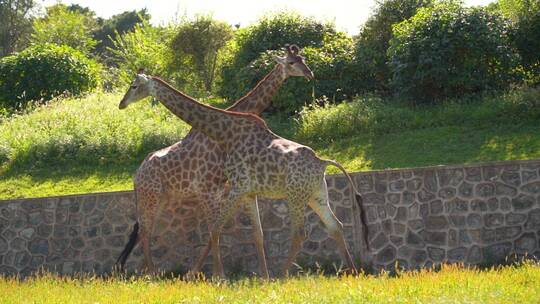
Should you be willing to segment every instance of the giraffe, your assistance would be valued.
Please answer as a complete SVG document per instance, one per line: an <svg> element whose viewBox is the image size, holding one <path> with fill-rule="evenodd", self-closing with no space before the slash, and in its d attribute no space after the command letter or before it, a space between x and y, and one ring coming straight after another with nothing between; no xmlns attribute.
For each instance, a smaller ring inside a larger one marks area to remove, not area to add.
<svg viewBox="0 0 540 304"><path fill-rule="evenodd" d="M148 213L146 227L141 232L141 238L144 244L151 236L154 219L157 215L161 201L167 199L173 199L179 202L188 199L193 199L208 211L216 208L223 196L223 189L227 188L226 179L223 170L224 153L220 148L217 143L202 133L193 128L182 141L148 155L137 170L134 180L134 185L137 208L137 213ZM305 62L303 57L299 55L300 49L295 45L286 45L286 57L275 57L277 64L251 91L227 109L242 112L247 112L259 115L270 105L272 98L283 83L290 77L305 77L309 79L313 79L313 74ZM248 211L254 230L254 237L259 259L260 276L268 278L268 272L264 252L262 232L257 201L253 204L248 206ZM210 250L210 241L192 268L192 272L198 272ZM154 268L151 256L145 252L145 267L153 272ZM118 260L122 269L129 254L129 250L122 253Z"/></svg>
<svg viewBox="0 0 540 304"><path fill-rule="evenodd" d="M150 95L154 97L170 110L194 128L214 140L225 153L223 168L229 186L220 207L212 210L212 218L210 230L211 248L214 260L213 271L219 276L224 277L224 273L219 250L219 237L224 225L239 207L252 205L257 196L273 199L284 199L288 200L291 225L291 245L288 256L283 268L283 273L287 273L300 249L301 244L305 237L304 228L304 214L306 206L310 206L319 216L331 235L335 239L342 258L350 269L356 272L356 268L349 253L343 234L343 227L330 208L324 171L330 164L341 170L347 177L361 212L363 240L369 251L365 214L361 198L349 174L338 162L318 158L314 151L310 148L283 138L273 133L262 119L252 114L221 110L200 103L178 91L159 78L138 74L119 105L121 109ZM138 239L135 228L129 242L133 243ZM147 240L143 245L143 251L149 251Z"/></svg>

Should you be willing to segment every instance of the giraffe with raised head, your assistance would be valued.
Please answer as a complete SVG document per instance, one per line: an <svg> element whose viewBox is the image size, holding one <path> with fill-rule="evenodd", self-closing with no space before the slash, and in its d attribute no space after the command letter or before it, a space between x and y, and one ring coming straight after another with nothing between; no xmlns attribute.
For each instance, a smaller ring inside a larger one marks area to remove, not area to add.
<svg viewBox="0 0 540 304"><path fill-rule="evenodd" d="M298 253L305 237L304 228L304 211L308 205L317 213L336 242L341 255L348 267L352 270L356 269L347 247L343 234L343 227L330 208L324 171L328 165L336 166L346 175L361 211L363 238L368 249L365 215L361 198L350 176L341 165L336 162L319 158L312 149L280 137L269 130L265 122L255 115L217 109L199 103L173 88L161 79L140 74L136 78L120 103L120 108L125 108L130 104L148 96L153 96L167 108L194 128L214 140L224 152L223 171L228 183L228 190L219 207L212 210L210 229L211 248L214 261L213 272L220 276L224 276L219 250L219 236L224 225L241 205L252 206L257 196L273 199L284 199L288 201L291 225L291 247L283 269L284 274L289 269ZM135 228L129 241L135 242L138 236ZM143 213L140 220L143 231L146 220ZM143 251L149 251L148 240L143 243Z"/></svg>
<svg viewBox="0 0 540 304"><path fill-rule="evenodd" d="M223 198L224 191L227 187L226 179L223 169L225 153L215 141L193 128L182 141L148 155L137 170L134 180L134 187L136 195L137 217L146 219L140 237L143 244L149 242L156 217L163 200L170 199L181 202L188 199L197 202L210 216L210 210L216 209ZM270 105L272 98L288 77L304 77L312 79L313 74L300 54L299 48L294 45L286 46L286 57L275 57L277 64L251 91L237 101L228 109L233 111L253 113L259 115ZM264 252L262 231L257 202L248 206L248 213L254 229L254 237L259 259L260 274L264 277L269 277ZM194 265L192 271L198 272L210 250L210 241ZM151 255L145 250L145 267L152 272L154 268ZM132 247L122 253L118 260L120 267L124 266ZM207 217L206 221L210 223L211 219Z"/></svg>

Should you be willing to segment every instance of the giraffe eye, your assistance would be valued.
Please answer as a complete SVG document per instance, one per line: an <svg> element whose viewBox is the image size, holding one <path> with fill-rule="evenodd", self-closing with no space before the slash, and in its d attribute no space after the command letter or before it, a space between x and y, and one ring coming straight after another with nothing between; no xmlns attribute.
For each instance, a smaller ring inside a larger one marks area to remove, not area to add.
<svg viewBox="0 0 540 304"><path fill-rule="evenodd" d="M136 89L137 87L137 85L133 85L132 84L131 89Z"/></svg>

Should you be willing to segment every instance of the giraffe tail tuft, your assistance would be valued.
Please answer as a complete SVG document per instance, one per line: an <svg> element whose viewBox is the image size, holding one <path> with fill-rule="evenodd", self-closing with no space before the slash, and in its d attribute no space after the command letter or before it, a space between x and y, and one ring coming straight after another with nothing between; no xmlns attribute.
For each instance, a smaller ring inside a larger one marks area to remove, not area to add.
<svg viewBox="0 0 540 304"><path fill-rule="evenodd" d="M134 248L138 241L139 224L140 223L136 222L133 227L133 229L129 237L129 238L128 242L116 261L115 265L120 271L124 271L125 264L127 260L127 259Z"/></svg>
<svg viewBox="0 0 540 304"><path fill-rule="evenodd" d="M325 164L334 166L341 170L348 180L352 188L352 191L355 197L355 199L359 207L360 211L360 216L362 228L362 237L368 251L371 250L369 245L368 238L368 230L366 214L365 209L363 203L363 199L361 195L358 191L349 173L345 170L343 166L337 162L332 160L322 160Z"/></svg>

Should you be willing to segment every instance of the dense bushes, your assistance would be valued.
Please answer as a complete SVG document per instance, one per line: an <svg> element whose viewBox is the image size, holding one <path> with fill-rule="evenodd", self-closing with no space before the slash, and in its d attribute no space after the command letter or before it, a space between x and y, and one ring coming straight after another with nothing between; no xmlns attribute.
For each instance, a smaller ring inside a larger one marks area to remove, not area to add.
<svg viewBox="0 0 540 304"><path fill-rule="evenodd" d="M313 19L294 14L281 13L263 18L259 23L239 32L235 40L236 48L230 64L225 66L222 71L222 85L220 93L230 100L235 100L247 92L275 66L274 56L284 56L282 46L288 43L294 43L302 47L302 54L306 59L306 63L313 71L315 75L315 80L311 82L296 77L289 79L279 91L273 101L271 111L278 111L286 113L292 113L300 109L306 103L323 96L330 100L342 100L355 93L351 90L352 80L349 68L354 47L352 39L343 33L337 32L332 24L319 23Z"/></svg>
<svg viewBox="0 0 540 304"><path fill-rule="evenodd" d="M232 54L228 64L225 64L221 72L222 80L221 88L219 91L220 95L231 100L235 100L240 97L253 87L259 79L246 76L246 74L250 74L264 75L263 72L254 73L240 72L261 56L262 53L271 50L277 50L281 48L286 44L294 43L303 48L311 46L316 48L323 46L325 38L336 33L334 25L317 21L313 18L305 17L295 13L277 13L279 14L265 16L257 23L251 26L236 32L236 36L234 41L229 47Z"/></svg>
<svg viewBox="0 0 540 304"><path fill-rule="evenodd" d="M387 63L387 51L392 34L392 26L409 18L415 15L417 8L426 7L432 4L433 0L387 0L378 2L375 11L364 24L360 33L356 38L354 68L355 86L358 92L381 92L386 93L389 89L389 83L391 76Z"/></svg>
<svg viewBox="0 0 540 304"><path fill-rule="evenodd" d="M2 58L0 62L0 102L9 107L15 107L32 100L47 100L65 93L76 95L92 90L98 86L100 77L100 69L97 63L85 57L82 53L67 46L61 46L50 44L32 46L18 54Z"/></svg>
<svg viewBox="0 0 540 304"><path fill-rule="evenodd" d="M392 85L396 93L419 102L431 102L450 97L457 97L486 90L505 89L513 79L513 70L516 66L518 57L511 47L508 35L508 23L498 15L490 13L482 8L465 8L455 2L439 2L433 7L420 9L415 16L393 27L393 35L388 52L391 70L393 74Z"/></svg>
<svg viewBox="0 0 540 304"><path fill-rule="evenodd" d="M296 132L296 139L302 142L316 142L321 144L361 134L366 135L377 135L422 129L429 129L450 126L472 126L478 129L491 128L502 125L536 124L540 118L540 88L529 88L509 91L503 94L487 94L469 99L448 100L436 105L426 105L413 107L400 101L385 99L375 96L367 96L355 98L352 102L337 105L317 106L308 107L303 110L298 120L298 128Z"/></svg>

